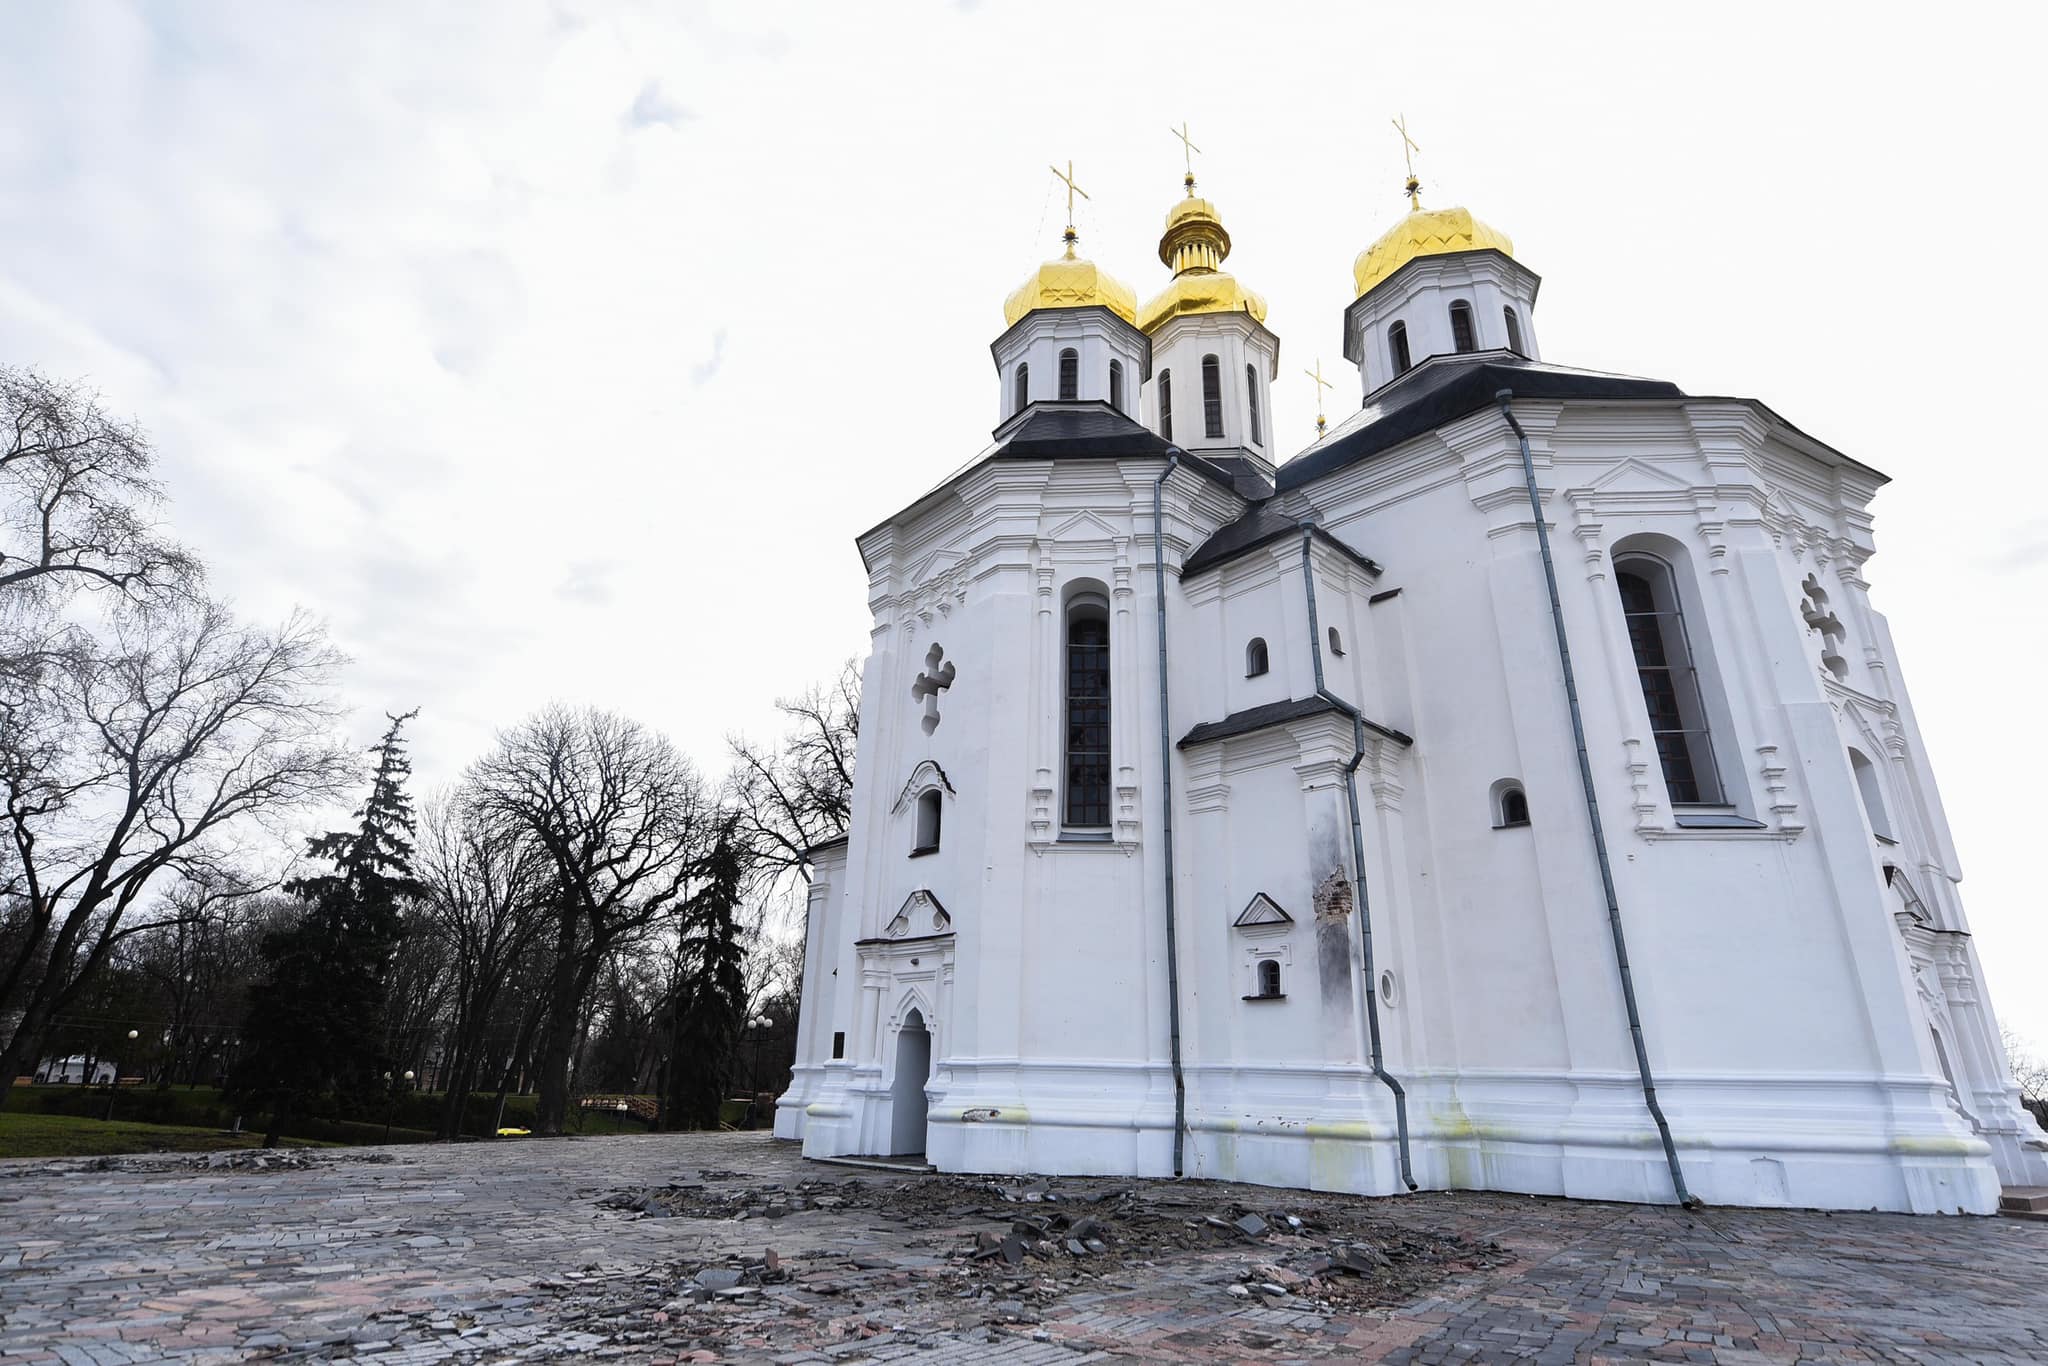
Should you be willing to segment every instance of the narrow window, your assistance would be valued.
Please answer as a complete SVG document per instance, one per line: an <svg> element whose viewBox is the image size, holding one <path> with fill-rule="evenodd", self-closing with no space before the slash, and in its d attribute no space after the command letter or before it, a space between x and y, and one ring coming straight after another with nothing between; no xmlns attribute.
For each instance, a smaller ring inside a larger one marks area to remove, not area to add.
<svg viewBox="0 0 2048 1366"><path fill-rule="evenodd" d="M1065 349L1059 355L1059 365L1058 398L1063 401L1072 401L1078 398L1078 352L1073 349Z"/></svg>
<svg viewBox="0 0 2048 1366"><path fill-rule="evenodd" d="M1868 757L1852 747L1848 753L1867 819L1875 836L1886 843L1896 843L1889 823L1876 767Z"/></svg>
<svg viewBox="0 0 2048 1366"><path fill-rule="evenodd" d="M1497 796L1496 828L1508 828L1528 825L1530 820L1528 802L1524 790L1517 784L1509 783L1501 786Z"/></svg>
<svg viewBox="0 0 2048 1366"><path fill-rule="evenodd" d="M1017 366L1014 381L1014 411L1022 411L1028 402L1028 365L1021 363Z"/></svg>
<svg viewBox="0 0 2048 1366"><path fill-rule="evenodd" d="M1670 799L1675 804L1719 804L1722 800L1701 685L1670 567L1660 560L1641 556L1616 561L1616 581L1654 742Z"/></svg>
<svg viewBox="0 0 2048 1366"><path fill-rule="evenodd" d="M1220 363L1214 354L1203 357L1202 365L1203 407L1204 415L1205 437L1209 439L1219 439L1224 435L1220 386Z"/></svg>
<svg viewBox="0 0 2048 1366"><path fill-rule="evenodd" d="M1327 632L1329 647L1332 654L1341 658L1345 653L1338 628L1331 626Z"/></svg>
<svg viewBox="0 0 2048 1366"><path fill-rule="evenodd" d="M1171 378L1170 371L1161 371L1158 387L1158 394L1160 429L1160 436L1169 442L1173 439Z"/></svg>
<svg viewBox="0 0 2048 1366"><path fill-rule="evenodd" d="M1066 764L1065 823L1068 827L1100 829L1110 825L1110 686L1107 602L1091 595L1074 600L1067 617L1066 680Z"/></svg>
<svg viewBox="0 0 2048 1366"><path fill-rule="evenodd" d="M1520 322L1516 311L1511 307L1504 307L1503 313L1509 350L1519 355L1525 354Z"/></svg>
<svg viewBox="0 0 2048 1366"><path fill-rule="evenodd" d="M1256 677L1266 674L1269 668L1268 651L1266 643L1263 639L1255 637L1246 646L1246 677Z"/></svg>
<svg viewBox="0 0 2048 1366"><path fill-rule="evenodd" d="M845 1055L845 1042L846 1036L844 1031L835 1031L833 1035L832 1050L832 1059L843 1059Z"/></svg>
<svg viewBox="0 0 2048 1366"><path fill-rule="evenodd" d="M1257 376L1255 366L1247 364L1246 369L1250 439L1253 445L1263 444L1259 406Z"/></svg>
<svg viewBox="0 0 2048 1366"><path fill-rule="evenodd" d="M1476 350L1472 313L1469 303L1457 300L1450 305L1449 312L1455 352L1462 354Z"/></svg>
<svg viewBox="0 0 2048 1366"><path fill-rule="evenodd" d="M915 839L912 855L932 853L939 848L942 815L940 792L935 788L920 795L917 801Z"/></svg>
<svg viewBox="0 0 2048 1366"><path fill-rule="evenodd" d="M1404 374L1412 365L1408 339L1404 323L1397 321L1388 326L1388 345L1395 375Z"/></svg>
<svg viewBox="0 0 2048 1366"><path fill-rule="evenodd" d="M1124 372L1120 361L1111 360L1109 368L1109 398L1112 407L1120 413L1124 411L1124 400L1123 396Z"/></svg>
<svg viewBox="0 0 2048 1366"><path fill-rule="evenodd" d="M1262 998L1273 998L1281 996L1281 973L1280 964L1277 959L1268 958L1259 960L1257 971L1258 987L1257 995Z"/></svg>

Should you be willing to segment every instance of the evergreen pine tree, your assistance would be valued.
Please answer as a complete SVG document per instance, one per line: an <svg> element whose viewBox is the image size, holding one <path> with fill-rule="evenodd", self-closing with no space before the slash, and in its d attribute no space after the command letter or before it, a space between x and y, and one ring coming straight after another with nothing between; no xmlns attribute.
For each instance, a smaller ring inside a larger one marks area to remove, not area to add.
<svg viewBox="0 0 2048 1366"><path fill-rule="evenodd" d="M306 902L305 914L293 925L266 935L260 949L267 965L266 981L254 990L244 1032L244 1055L230 1087L235 1094L269 1105L272 1116L265 1143L274 1146L289 1115L331 1091L343 1105L362 1102L378 1091L389 1060L382 1055L384 979L393 953L404 935L403 903L421 891L411 869L415 814L404 785L412 770L400 732L417 710L396 717L371 752L377 759L370 795L355 813L357 828L310 838L307 853L334 866L332 872L293 880L285 889Z"/></svg>
<svg viewBox="0 0 2048 1366"><path fill-rule="evenodd" d="M747 863L735 816L728 815L720 823L713 847L702 866L703 883L684 904L680 966L671 1004L672 1033L663 1110L669 1128L716 1129L732 1070L745 1004L743 953L737 916Z"/></svg>

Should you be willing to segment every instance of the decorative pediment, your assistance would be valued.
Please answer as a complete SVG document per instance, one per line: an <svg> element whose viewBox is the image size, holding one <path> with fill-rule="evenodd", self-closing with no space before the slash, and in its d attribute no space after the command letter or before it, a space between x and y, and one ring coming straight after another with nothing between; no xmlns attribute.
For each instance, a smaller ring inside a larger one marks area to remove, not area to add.
<svg viewBox="0 0 2048 1366"><path fill-rule="evenodd" d="M942 790L950 796L958 796L943 768L933 760L925 759L916 766L892 807L892 813L900 813L922 792L934 788Z"/></svg>
<svg viewBox="0 0 2048 1366"><path fill-rule="evenodd" d="M921 888L911 893L896 914L884 929L884 936L893 939L950 932L952 918L933 893Z"/></svg>
<svg viewBox="0 0 2048 1366"><path fill-rule="evenodd" d="M1249 935L1273 934L1283 932L1294 923L1293 918L1268 895L1261 892L1255 895L1234 921L1234 927Z"/></svg>
<svg viewBox="0 0 2048 1366"><path fill-rule="evenodd" d="M1629 457L1617 463L1592 480L1589 487L1600 492L1643 491L1662 493L1688 491L1693 487L1692 481L1678 476L1657 464L1638 457Z"/></svg>
<svg viewBox="0 0 2048 1366"><path fill-rule="evenodd" d="M1055 541L1091 540L1114 540L1126 534L1113 527L1099 516L1090 511L1083 510L1072 516L1045 534L1047 539Z"/></svg>

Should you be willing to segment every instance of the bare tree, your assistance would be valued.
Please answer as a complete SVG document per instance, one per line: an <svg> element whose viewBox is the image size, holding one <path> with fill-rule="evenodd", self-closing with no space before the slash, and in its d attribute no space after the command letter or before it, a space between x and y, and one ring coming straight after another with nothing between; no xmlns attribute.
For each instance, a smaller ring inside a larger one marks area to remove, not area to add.
<svg viewBox="0 0 2048 1366"><path fill-rule="evenodd" d="M792 875L807 878L805 856L812 847L846 833L850 818L861 681L857 664L849 659L831 686L814 686L796 698L778 699L776 705L791 723L781 742L771 748L735 736L727 740L734 764L729 781L732 800L755 873L757 890L769 892L785 888Z"/></svg>
<svg viewBox="0 0 2048 1366"><path fill-rule="evenodd" d="M23 592L43 597L64 587L109 587L132 597L188 588L198 577L199 565L186 551L160 535L148 515L163 499L153 473L153 452L141 428L105 414L95 396L78 387L50 380L35 371L0 367L0 604Z"/></svg>
<svg viewBox="0 0 2048 1366"><path fill-rule="evenodd" d="M2010 1072L2024 1099L2038 1106L2048 1106L2048 1065L2032 1052L2026 1040L2008 1027L2002 1030L2002 1041Z"/></svg>
<svg viewBox="0 0 2048 1366"><path fill-rule="evenodd" d="M0 1017L18 1020L0 1055L0 1106L13 1080L33 1058L49 1023L124 939L162 922L129 918L158 876L169 873L199 878L239 863L232 840L244 827L338 795L356 774L352 755L332 742L329 679L339 659L315 623L296 615L275 632L238 627L222 606L182 601L166 609L117 611L104 642L75 634L43 665L0 684L0 837L7 848L24 909L0 971Z"/></svg>
<svg viewBox="0 0 2048 1366"><path fill-rule="evenodd" d="M458 1138L469 1095L476 1089L486 1050L486 1037L504 988L549 925L550 860L522 823L492 816L461 792L438 797L424 812L414 868L427 890L422 905L429 933L443 945L452 976L452 1015L443 1067L445 1098L440 1137Z"/></svg>
<svg viewBox="0 0 2048 1366"><path fill-rule="evenodd" d="M538 844L550 863L554 967L539 1048L537 1126L541 1133L561 1133L568 1108L569 1072L584 1001L606 956L671 911L683 896L710 840L705 788L691 765L663 738L614 713L552 707L500 736L497 749L473 767L467 780L475 811L488 822L514 821Z"/></svg>

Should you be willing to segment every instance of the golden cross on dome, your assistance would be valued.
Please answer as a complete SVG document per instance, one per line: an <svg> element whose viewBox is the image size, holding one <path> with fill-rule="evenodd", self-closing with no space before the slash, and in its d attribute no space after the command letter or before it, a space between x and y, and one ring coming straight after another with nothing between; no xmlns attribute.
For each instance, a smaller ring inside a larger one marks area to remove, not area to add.
<svg viewBox="0 0 2048 1366"><path fill-rule="evenodd" d="M1191 142L1187 123L1185 120L1179 129L1169 129L1169 132L1184 143L1184 160L1186 173L1185 182L1192 196L1194 180L1192 173L1192 155L1203 150Z"/></svg>
<svg viewBox="0 0 2048 1366"><path fill-rule="evenodd" d="M1082 199L1089 199L1088 194L1077 185L1072 174L1073 164L1070 160L1064 173L1056 166L1049 167L1053 174L1065 184L1067 195L1067 222L1066 235L1071 253L1072 244L1077 238L1074 227L1074 195L1079 194Z"/></svg>
<svg viewBox="0 0 2048 1366"><path fill-rule="evenodd" d="M1411 201L1411 209L1420 210L1419 194L1420 184L1413 170L1412 155L1422 150L1411 138L1405 124L1405 114L1391 121L1400 134L1403 143L1404 161L1407 172L1405 191Z"/></svg>
<svg viewBox="0 0 2048 1366"><path fill-rule="evenodd" d="M1316 386L1315 393L1317 408L1317 439L1321 440L1327 429L1326 419L1323 409L1323 390L1334 388L1333 384L1321 376L1319 357L1313 370L1304 369L1303 373L1314 381Z"/></svg>

